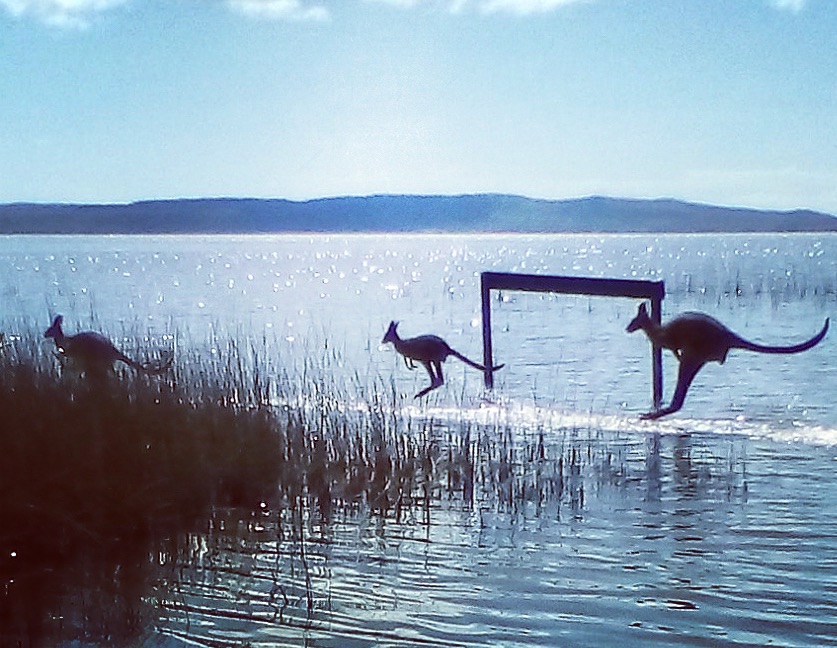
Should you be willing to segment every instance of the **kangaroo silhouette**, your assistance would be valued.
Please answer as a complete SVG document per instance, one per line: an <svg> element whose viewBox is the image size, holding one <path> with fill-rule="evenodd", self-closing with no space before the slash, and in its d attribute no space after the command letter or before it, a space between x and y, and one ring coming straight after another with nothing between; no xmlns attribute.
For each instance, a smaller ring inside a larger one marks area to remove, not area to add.
<svg viewBox="0 0 837 648"><path fill-rule="evenodd" d="M406 366L411 370L416 368L415 360L423 365L428 373L431 380L431 384L417 393L413 398L419 398L444 384L444 378L442 370L442 364L449 356L453 356L470 366L482 371L486 371L486 367L470 359L453 349L441 338L435 335L425 335L404 339L399 336L397 330L398 322L391 321L388 329L381 343L392 343L398 353L403 356ZM505 364L501 364L490 368L492 372L501 369Z"/></svg>
<svg viewBox="0 0 837 648"><path fill-rule="evenodd" d="M689 312L678 315L665 324L658 324L649 316L646 305L642 303L635 318L629 323L626 329L629 333L642 329L653 344L672 351L679 362L678 380L671 403L666 407L642 415L641 419L655 419L676 412L682 408L688 390L697 373L707 362L715 361L723 365L730 350L735 348L770 354L791 354L805 351L817 345L825 336L829 326L828 317L820 332L805 342L789 346L770 346L758 344L742 338L713 317L702 313Z"/></svg>
<svg viewBox="0 0 837 648"><path fill-rule="evenodd" d="M113 368L114 362L122 362L138 372L155 373L160 373L168 369L172 363L172 358L162 365L142 364L128 357L118 349L105 337L97 332L85 331L68 336L62 331L63 315L57 315L52 324L44 333L44 338L53 338L59 357L63 356L71 359L79 364L83 372L94 377L100 377Z"/></svg>

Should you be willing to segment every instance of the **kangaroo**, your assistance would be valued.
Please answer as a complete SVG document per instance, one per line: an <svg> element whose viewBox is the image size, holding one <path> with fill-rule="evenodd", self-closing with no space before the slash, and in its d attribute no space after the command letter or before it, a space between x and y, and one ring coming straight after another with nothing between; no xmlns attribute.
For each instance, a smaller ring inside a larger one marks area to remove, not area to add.
<svg viewBox="0 0 837 648"><path fill-rule="evenodd" d="M471 360L450 347L443 339L435 335L423 335L402 340L397 331L398 322L392 321L381 343L393 343L396 351L402 355L408 369L416 369L415 360L423 365L427 371L431 380L431 384L417 393L413 398L419 398L444 384L444 378L442 370L442 363L451 355L465 363L481 371L486 371L487 368ZM492 372L501 369L505 364L501 364L490 368Z"/></svg>
<svg viewBox="0 0 837 648"><path fill-rule="evenodd" d="M161 373L169 368L173 362L171 358L163 364L158 366L148 363L142 364L128 357L114 346L108 339L96 332L86 331L69 336L65 335L62 328L63 316L57 314L52 324L44 333L44 338L53 338L59 357L68 357L79 363L83 372L89 374L93 377L101 377L109 370L113 370L113 364L118 361L122 362L138 372L155 373Z"/></svg>
<svg viewBox="0 0 837 648"><path fill-rule="evenodd" d="M773 354L792 354L808 350L818 344L825 336L829 326L828 317L820 332L805 342L790 346L768 346L754 343L744 339L710 316L702 313L689 312L680 314L664 325L656 324L649 315L645 303L639 306L638 314L628 325L626 329L629 333L642 329L654 345L671 350L679 362L678 380L671 403L666 407L642 415L641 419L655 419L678 411L682 407L688 390L697 373L707 362L715 361L723 365L730 350L736 348L757 352Z"/></svg>

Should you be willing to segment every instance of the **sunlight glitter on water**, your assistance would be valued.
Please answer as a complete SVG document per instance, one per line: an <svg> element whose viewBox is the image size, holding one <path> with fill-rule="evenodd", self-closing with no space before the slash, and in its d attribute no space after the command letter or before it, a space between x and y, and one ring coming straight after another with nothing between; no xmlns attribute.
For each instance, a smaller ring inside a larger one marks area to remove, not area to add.
<svg viewBox="0 0 837 648"><path fill-rule="evenodd" d="M837 236L706 237L439 237L10 237L0 242L3 328L11 337L22 321L41 331L53 313L63 312L71 329L96 328L119 340L159 339L177 350L205 344L223 362L224 340L231 338L263 362L267 373L295 381L275 402L315 414L319 408L386 426L393 419L427 440L437 466L458 468L425 499L409 499L397 510L349 504L325 516L309 510L298 529L275 510L234 528L240 537L207 536L206 561L190 566L162 628L199 645L437 646L636 645L836 645L837 519L837 405L832 334L807 354L780 359L736 352L724 366L708 365L697 378L681 413L655 422L638 420L650 406L649 342L623 330L637 308L635 301L503 293L492 304L495 361L507 363L487 396L481 374L451 360L445 366L446 385L419 402L412 398L429 380L424 370L409 371L391 348L378 346L389 320L400 320L403 334L437 333L467 356L481 360L479 273L488 270L665 279L665 314L686 310L708 311L745 336L765 342L805 339L837 305ZM666 357L665 395L674 385L674 359Z"/></svg>

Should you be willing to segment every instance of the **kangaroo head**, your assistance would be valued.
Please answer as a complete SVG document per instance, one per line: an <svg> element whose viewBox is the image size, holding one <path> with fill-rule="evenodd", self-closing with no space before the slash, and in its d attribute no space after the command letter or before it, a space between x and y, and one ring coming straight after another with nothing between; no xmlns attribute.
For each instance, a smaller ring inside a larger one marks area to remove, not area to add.
<svg viewBox="0 0 837 648"><path fill-rule="evenodd" d="M387 331L382 340L382 344L383 343L393 342L398 339L397 328L399 322L391 321L387 330Z"/></svg>
<svg viewBox="0 0 837 648"><path fill-rule="evenodd" d="M650 316L649 316L646 304L644 302L639 305L637 314L631 321L626 328L627 332L631 333L644 328L651 322Z"/></svg>
<svg viewBox="0 0 837 648"><path fill-rule="evenodd" d="M63 321L63 315L57 315L54 319L52 325L45 331L44 336L46 338L53 338L57 339L63 337L62 325Z"/></svg>

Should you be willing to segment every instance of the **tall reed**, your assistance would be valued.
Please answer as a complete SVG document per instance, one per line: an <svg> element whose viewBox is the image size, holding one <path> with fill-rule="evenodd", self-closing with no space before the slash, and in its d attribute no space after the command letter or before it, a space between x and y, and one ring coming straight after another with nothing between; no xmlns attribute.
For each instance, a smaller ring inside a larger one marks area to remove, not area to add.
<svg viewBox="0 0 837 648"><path fill-rule="evenodd" d="M277 523L275 543L292 542L302 565L307 565L303 521L317 518L325 524L336 514L363 510L398 521L417 518L430 525L432 508L453 498L466 507L493 507L512 512L563 500L575 508L584 506L583 470L595 459L583 437L554 452L539 434L521 440L510 426L435 418L407 409L392 383L351 374L344 383L334 377L341 358L325 345L282 363L270 340L251 337L198 343L178 333L173 369L161 376L136 375L125 369L100 382L60 369L38 332L29 332L0 350L0 411L5 412L0 461L0 644L50 645L58 639L100 640L119 646L153 626L163 610L183 609L172 603L184 572L206 563L206 536L218 541L241 525L258 526L265 517L291 523ZM310 615L315 600L306 568L303 594Z"/></svg>
<svg viewBox="0 0 837 648"><path fill-rule="evenodd" d="M232 505L254 506L272 493L280 468L278 461L285 435L265 401L262 388L232 361L220 375L193 364L160 377L119 373L101 382L60 371L36 333L17 338L0 352L0 411L4 411L0 459L0 580L0 644L15 644L18 637L27 637L32 644L48 643L57 631L63 636L93 632L103 624L108 636L132 635L145 627L150 610L142 609L140 593L155 576L147 567L190 531L204 529L213 507ZM86 590L112 593L114 598L98 610L117 610L111 619L96 623L76 595Z"/></svg>

